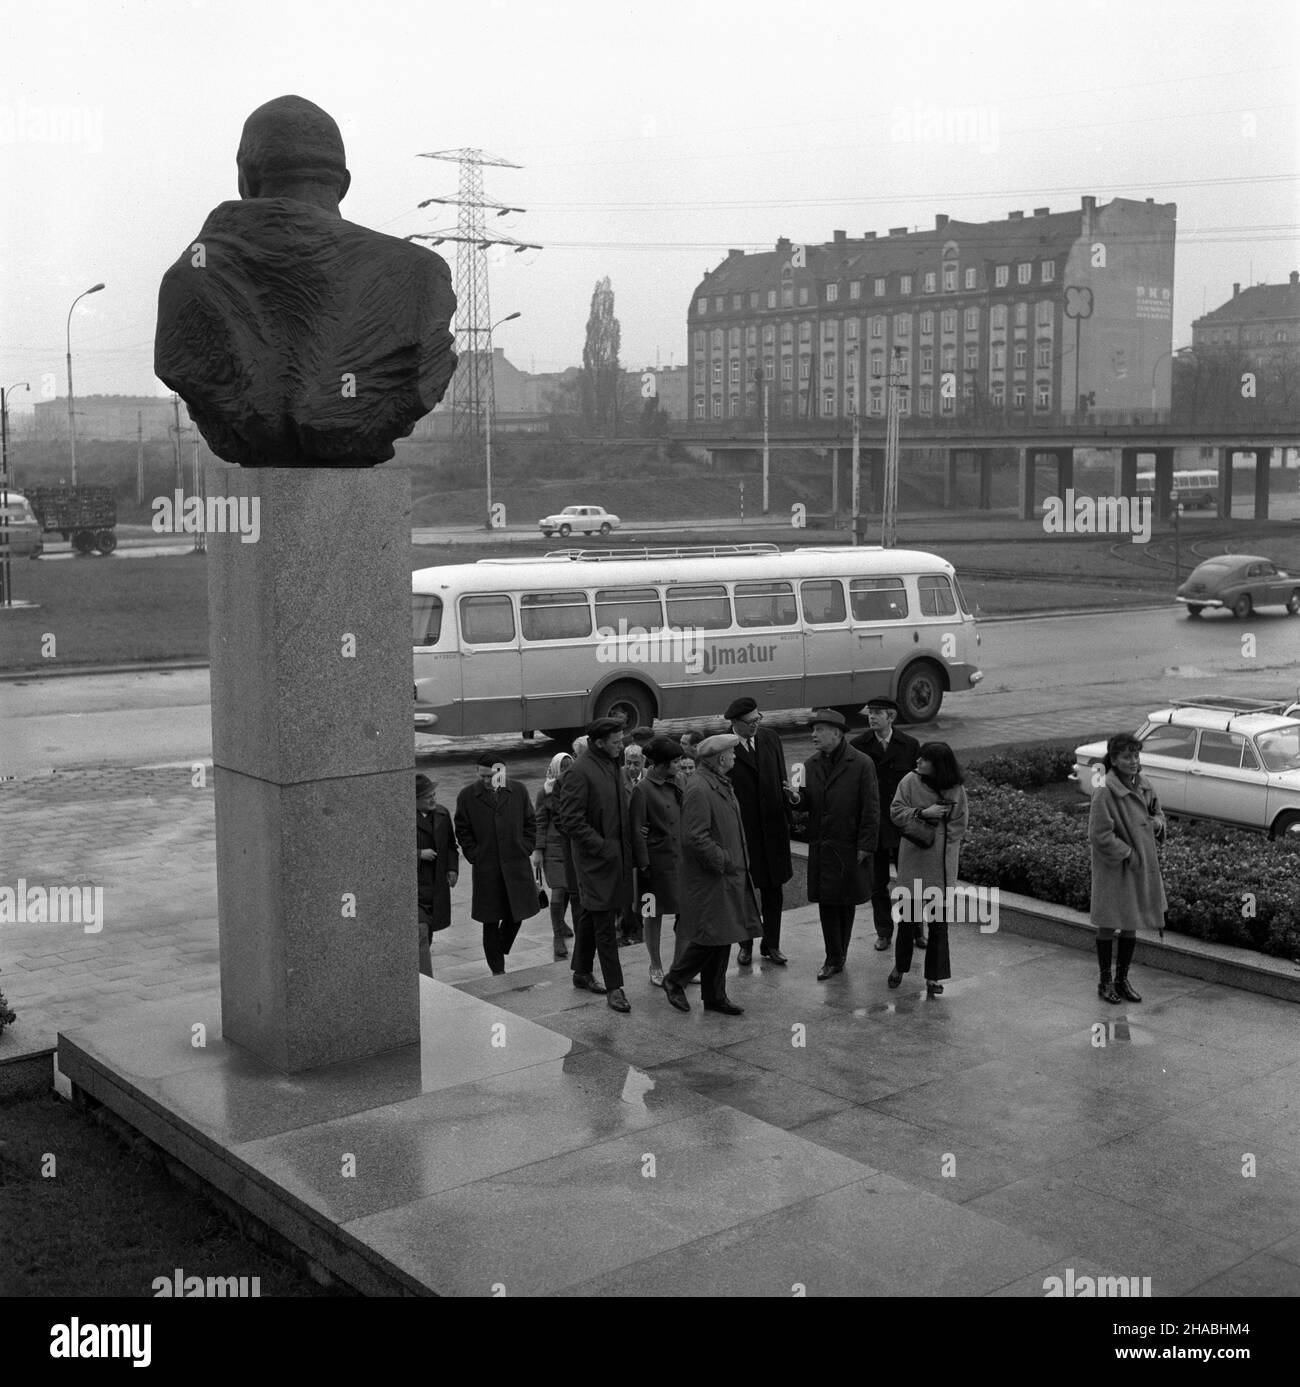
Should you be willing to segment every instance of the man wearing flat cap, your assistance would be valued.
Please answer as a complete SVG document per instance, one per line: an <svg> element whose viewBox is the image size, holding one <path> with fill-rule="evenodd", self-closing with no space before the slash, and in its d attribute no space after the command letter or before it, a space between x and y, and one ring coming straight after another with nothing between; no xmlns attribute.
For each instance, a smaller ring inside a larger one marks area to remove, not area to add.
<svg viewBox="0 0 1300 1387"><path fill-rule="evenodd" d="M890 894L890 866L897 863L900 837L890 817L890 805L901 781L916 765L919 743L909 735L896 729L894 725L900 710L896 702L886 697L873 697L866 704L869 730L851 741L850 745L870 758L875 766L881 810L879 839L872 866L873 890L871 901L877 938L875 948L882 951L889 947L893 928ZM917 924L918 944L924 947L923 925Z"/></svg>
<svg viewBox="0 0 1300 1387"><path fill-rule="evenodd" d="M788 780L783 743L778 733L762 726L762 715L754 698L745 695L734 700L724 711L732 732L739 739L730 776L739 806L751 865L751 877L760 897L763 931L760 954L774 964L786 965L787 959L780 948L784 885L792 876L789 805L787 800ZM744 967L752 962L752 944L743 943L738 950L738 963Z"/></svg>
<svg viewBox="0 0 1300 1387"><path fill-rule="evenodd" d="M725 984L731 943L750 943L762 933L759 905L750 875L750 863L738 803L728 775L739 739L733 733L707 737L699 746L699 769L687 784L682 802L678 932L685 945L680 960L664 977L664 990L672 1007L685 1012L690 1009L683 985L699 973L704 1010L739 1016L744 1011L727 996Z"/></svg>
<svg viewBox="0 0 1300 1387"><path fill-rule="evenodd" d="M608 1007L623 1014L630 1011L618 951L616 919L630 897L632 864L629 805L619 762L623 741L623 724L615 718L601 718L586 728L587 745L557 788L556 823L572 844L579 899L584 910L575 920L575 936L571 967L573 986L607 997ZM604 986L597 984L592 971L594 957L599 956Z"/></svg>
<svg viewBox="0 0 1300 1387"><path fill-rule="evenodd" d="M878 841L880 805L873 762L846 742L847 723L843 715L834 709L815 709L809 722L816 751L806 763L803 786L796 803L809 810L808 894L810 902L817 903L827 956L816 977L822 982L844 970L857 905L872 898L872 864Z"/></svg>

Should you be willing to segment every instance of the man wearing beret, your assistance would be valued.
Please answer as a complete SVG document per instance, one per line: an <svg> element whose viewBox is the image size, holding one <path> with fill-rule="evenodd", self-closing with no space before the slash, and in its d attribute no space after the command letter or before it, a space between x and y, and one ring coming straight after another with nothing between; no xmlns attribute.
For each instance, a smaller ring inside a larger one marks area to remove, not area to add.
<svg viewBox="0 0 1300 1387"><path fill-rule="evenodd" d="M847 722L842 714L832 709L814 709L810 724L816 750L806 763L803 786L796 803L809 809L808 899L818 905L827 956L816 977L821 981L843 972L857 905L869 900L872 894L872 864L878 841L880 804L873 761L846 743Z"/></svg>
<svg viewBox="0 0 1300 1387"><path fill-rule="evenodd" d="M885 697L874 697L867 703L868 731L851 741L850 745L870 757L875 767L881 808L879 841L873 860L873 892L871 900L877 937L875 948L882 951L889 947L893 928L890 894L890 867L898 858L899 834L890 817L890 806L901 780L916 767L919 742L893 727L900 709L894 701ZM918 945L925 947L924 925L918 925Z"/></svg>
<svg viewBox="0 0 1300 1387"><path fill-rule="evenodd" d="M786 965L787 959L780 949L784 885L792 876L789 811L786 794L787 774L783 743L777 732L763 727L755 698L745 696L735 699L724 711L733 735L739 738L729 776L736 794L746 839L752 879L760 897L763 929L760 953L773 964ZM752 963L752 943L745 941L738 949L738 963L744 967Z"/></svg>
<svg viewBox="0 0 1300 1387"><path fill-rule="evenodd" d="M632 1009L624 992L615 921L631 895L630 814L619 759L623 742L623 724L615 718L601 718L586 728L587 744L557 788L556 822L572 845L578 892L583 911L575 921L575 940L571 966L574 986L606 997L609 1007L624 1014ZM592 973L593 957L599 956L604 986L597 984Z"/></svg>

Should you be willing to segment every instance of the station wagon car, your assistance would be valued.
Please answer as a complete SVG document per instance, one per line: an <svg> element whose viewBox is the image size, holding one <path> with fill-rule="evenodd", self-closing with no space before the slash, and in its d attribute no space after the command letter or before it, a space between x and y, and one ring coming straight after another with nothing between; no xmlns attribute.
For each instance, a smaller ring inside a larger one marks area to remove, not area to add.
<svg viewBox="0 0 1300 1387"><path fill-rule="evenodd" d="M1212 821L1266 833L1275 838L1300 835L1300 714L1283 712L1284 704L1268 705L1247 700L1214 700L1196 704L1184 703L1150 713L1136 734L1141 743L1141 773L1152 785L1165 812L1173 816ZM1104 781L1105 742L1096 742L1076 748L1074 780L1081 792L1090 796Z"/></svg>
<svg viewBox="0 0 1300 1387"><path fill-rule="evenodd" d="M1300 579L1280 570L1266 557L1247 555L1223 555L1209 559L1197 566L1176 592L1177 600L1187 606L1188 617L1197 617L1207 608L1231 611L1238 619L1247 619L1255 609L1266 606L1284 606L1289 615L1300 613Z"/></svg>
<svg viewBox="0 0 1300 1387"><path fill-rule="evenodd" d="M582 505L567 506L560 512L541 519L538 524L544 536L548 537L557 532L562 537L566 537L574 531L579 530L588 535L598 532L604 536L620 526L620 518L598 506Z"/></svg>
<svg viewBox="0 0 1300 1387"><path fill-rule="evenodd" d="M0 510L6 523L0 529L0 544L7 544L10 555L16 557L38 557L42 554L44 546L43 530L26 496L10 488L0 492Z"/></svg>

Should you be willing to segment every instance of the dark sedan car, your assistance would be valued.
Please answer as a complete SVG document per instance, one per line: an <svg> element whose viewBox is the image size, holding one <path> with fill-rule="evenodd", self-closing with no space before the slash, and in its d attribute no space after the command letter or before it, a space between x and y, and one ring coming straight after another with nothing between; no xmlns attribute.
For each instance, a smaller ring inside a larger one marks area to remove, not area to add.
<svg viewBox="0 0 1300 1387"><path fill-rule="evenodd" d="M1300 612L1300 577L1293 577L1280 570L1266 557L1246 555L1223 555L1208 560L1197 566L1176 592L1177 600L1186 605L1189 617L1198 617L1205 608L1230 610L1238 619L1245 619L1257 608L1268 606L1284 606L1290 615Z"/></svg>

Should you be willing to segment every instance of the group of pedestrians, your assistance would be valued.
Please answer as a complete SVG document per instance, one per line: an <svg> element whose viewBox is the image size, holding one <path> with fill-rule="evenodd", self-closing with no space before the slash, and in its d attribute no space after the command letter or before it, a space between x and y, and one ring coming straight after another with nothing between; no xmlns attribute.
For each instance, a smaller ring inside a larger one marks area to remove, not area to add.
<svg viewBox="0 0 1300 1387"><path fill-rule="evenodd" d="M479 757L477 781L459 792L453 821L427 776L416 776L421 972L430 973L429 937L450 923L450 896L462 852L473 873L471 915L481 925L484 956L493 974L500 974L522 922L549 905L556 959L570 957L573 986L603 996L615 1012L630 1012L619 946L634 941L646 947L650 980L679 1011L691 1008L684 988L698 977L704 1009L736 1016L744 1010L728 996L726 981L732 944L742 970L752 966L755 941L765 961L784 968L781 933L785 886L792 877L791 838L808 843L807 898L818 906L825 956L816 978L824 982L845 971L858 906L871 901L876 950L895 949L887 986L897 988L922 948L927 994L939 995L951 973L947 920L970 816L961 767L946 742L920 743L894 726L899 710L887 697L869 701L867 731L849 742L846 718L836 709L815 709L809 722L815 753L790 776L780 735L765 727L755 699L745 696L726 707L730 732L708 736L690 731L677 740L640 727L628 735L614 718L597 719L569 752L554 755L534 802L490 752ZM1108 743L1106 784L1093 798L1089 830L1093 872L1092 918L1098 929L1099 995L1108 1002L1141 1001L1128 979L1138 925L1163 922L1165 898L1155 851L1166 827L1153 791L1140 774L1139 742L1123 733ZM663 924L671 915L675 934L671 960L665 968Z"/></svg>

